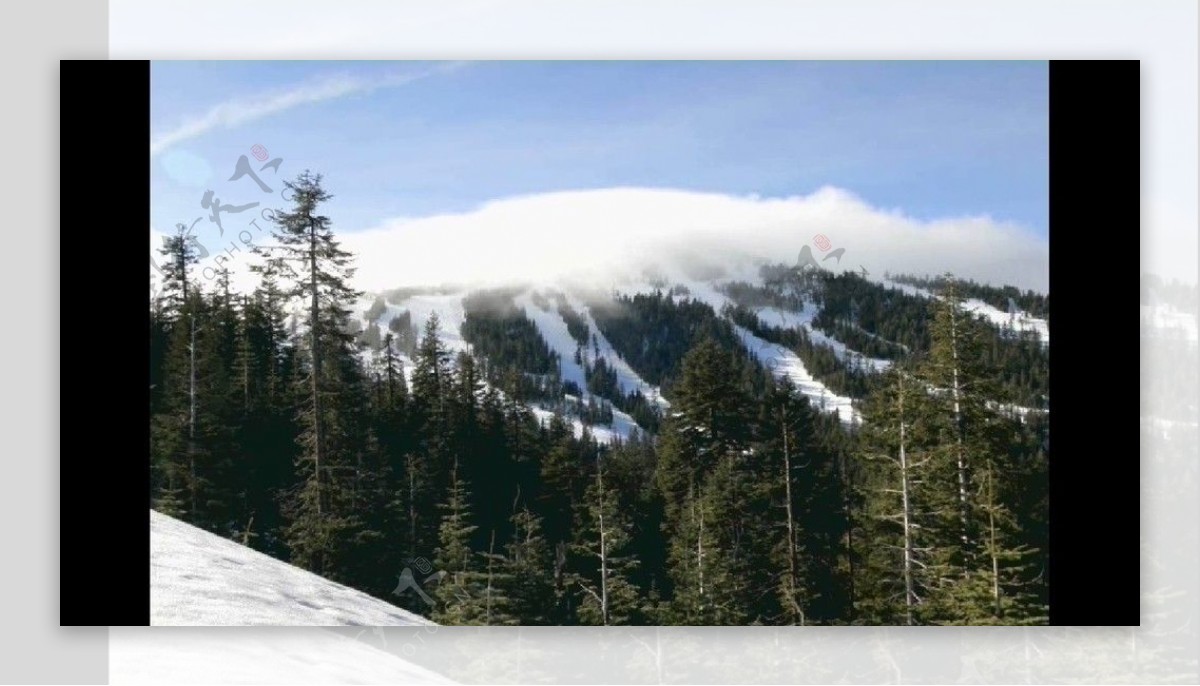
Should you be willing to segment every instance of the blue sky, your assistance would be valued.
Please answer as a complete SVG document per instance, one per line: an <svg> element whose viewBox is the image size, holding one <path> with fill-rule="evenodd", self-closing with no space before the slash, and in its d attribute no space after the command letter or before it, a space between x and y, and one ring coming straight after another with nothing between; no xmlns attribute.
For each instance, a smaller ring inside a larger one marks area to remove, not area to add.
<svg viewBox="0 0 1200 686"><path fill-rule="evenodd" d="M307 167L322 172L336 197L327 208L340 232L356 232L396 219L465 212L493 199L555 191L623 187L666 188L771 198L809 194L827 184L848 190L872 206L924 221L983 214L1044 239L1047 230L1048 114L1046 63L1038 62L480 62L459 64L400 62L155 62L152 67L152 225L160 230L207 215L199 201L207 189L227 204L283 205L278 195L266 196L248 178L228 182L238 157L259 143L282 161L278 173L290 177ZM269 168L260 175L277 192L276 176Z"/></svg>

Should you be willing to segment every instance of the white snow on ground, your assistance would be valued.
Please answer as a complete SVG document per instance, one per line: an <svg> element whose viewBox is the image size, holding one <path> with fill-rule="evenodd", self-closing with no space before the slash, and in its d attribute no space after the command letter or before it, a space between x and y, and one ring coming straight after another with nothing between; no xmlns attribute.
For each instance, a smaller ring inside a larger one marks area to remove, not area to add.
<svg viewBox="0 0 1200 686"><path fill-rule="evenodd" d="M226 539L152 510L150 516L151 557L150 622L152 626L355 626L431 625L428 620L361 592L333 582ZM380 570L380 574L395 574L400 570Z"/></svg>
<svg viewBox="0 0 1200 686"><path fill-rule="evenodd" d="M448 684L453 682L438 674L360 640L321 628L273 628L269 630L239 630L224 628L163 630L152 627L111 627L109 631L109 664L108 683L121 684L294 684Z"/></svg>
<svg viewBox="0 0 1200 686"><path fill-rule="evenodd" d="M1035 332L1043 344L1049 344L1049 325L1047 320L1030 316L1027 312L1019 311L1013 314L1000 310L989 304L976 299L968 299L963 302L964 309L977 315L981 315L992 324L1002 329L1010 329L1022 332L1031 331Z"/></svg>
<svg viewBox="0 0 1200 686"><path fill-rule="evenodd" d="M561 379L575 383L583 393L582 399L567 395L568 401L587 403L593 396L587 390L585 371L581 363L576 363L574 357L578 342L570 335L566 322L556 308L549 311L539 308L532 300L530 293L526 292L515 299L515 303L536 326L540 334L552 351L559 355L560 361ZM642 431L630 415L612 406L613 420L611 426L592 426L591 431L600 442L610 443L617 439L626 440L636 431ZM583 425L578 417L567 417L572 424L577 437L582 435ZM542 408L533 408L540 421L547 422L552 413ZM615 358L606 358L606 362L616 362ZM598 401L603 398L595 396Z"/></svg>
<svg viewBox="0 0 1200 686"><path fill-rule="evenodd" d="M806 396L814 407L831 413L836 411L840 419L845 423L855 424L861 422L861 416L849 397L834 394L822 383L813 378L797 355L786 348L766 341L755 336L744 328L735 325L734 329L741 339L744 346L765 366L773 371L777 376L789 378L801 393Z"/></svg>
<svg viewBox="0 0 1200 686"><path fill-rule="evenodd" d="M440 320L439 336L445 346L454 354L460 351L469 350L470 346L462 337L461 328L465 320L465 311L463 305L465 291L448 294L419 294L410 296L399 302L389 302L387 310L377 321L383 333L391 319L405 310L410 311L413 325L421 333L432 314L436 312Z"/></svg>
<svg viewBox="0 0 1200 686"><path fill-rule="evenodd" d="M629 416L613 407L614 419L612 426L600 425L592 425L588 427L593 437L600 443L611 444L617 441L626 441L634 430L641 431ZM555 413L542 407L533 406L531 410L542 425L548 424ZM574 437L579 438L583 435L584 425L578 417L567 416L563 418L572 426Z"/></svg>
<svg viewBox="0 0 1200 686"><path fill-rule="evenodd" d="M658 387L643 380L640 376L615 349L600 330L591 314L590 309L576 298L567 295L567 300L571 307L581 314L594 336L601 355L605 358L610 368L614 370L623 393L627 395L635 391L665 410L670 407L670 403L663 397Z"/></svg>
<svg viewBox="0 0 1200 686"><path fill-rule="evenodd" d="M734 325L734 329L745 347L758 358L760 362L778 376L790 378L801 393L806 396L815 407L831 413L836 412L844 423L859 423L862 415L854 409L850 397L837 395L808 372L802 360L794 353L782 346L765 341L739 326ZM718 289L715 283L686 279L677 279L672 282L682 285L689 291L688 295L677 295L677 300L693 299L707 304L720 314L726 304L732 304L732 300ZM623 293L654 292L654 287L648 284L627 285L618 291ZM790 314L802 321L805 315L775 310L782 316ZM821 334L826 341L837 341ZM839 343L844 351L845 346Z"/></svg>
<svg viewBox="0 0 1200 686"><path fill-rule="evenodd" d="M1049 324L1047 320L1031 316L1028 312L1018 310L1012 315L978 299L965 299L962 304L964 310L982 317L991 324L1002 329L1010 329L1021 332L1031 331L1036 333L1042 344L1049 345ZM888 279L879 279L878 282L888 287L899 290L909 295L926 298L934 298L939 296L920 288Z"/></svg>
<svg viewBox="0 0 1200 686"><path fill-rule="evenodd" d="M515 303L535 325L540 335L553 352L559 355L561 376L563 382L573 382L586 394L586 382L585 371L580 363L575 362L574 355L578 343L571 337L566 323L557 310L543 310L533 303L529 292L525 292L515 299Z"/></svg>
<svg viewBox="0 0 1200 686"><path fill-rule="evenodd" d="M817 313L815 304L805 301L803 310L799 312L784 310L773 307L758 308L756 312L760 320L765 324L785 328L802 328L814 344L824 345L832 349L839 360L851 367L859 366L867 367L876 372L886 371L891 365L891 360L872 358L851 349L837 339L814 327L812 322Z"/></svg>

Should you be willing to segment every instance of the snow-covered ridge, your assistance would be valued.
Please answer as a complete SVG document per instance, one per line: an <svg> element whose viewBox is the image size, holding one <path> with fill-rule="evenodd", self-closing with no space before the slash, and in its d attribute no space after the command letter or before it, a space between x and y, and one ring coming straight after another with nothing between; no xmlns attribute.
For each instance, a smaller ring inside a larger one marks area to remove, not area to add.
<svg viewBox="0 0 1200 686"><path fill-rule="evenodd" d="M811 404L818 409L831 413L836 412L843 423L856 424L861 422L861 414L854 406L851 398L834 393L824 384L814 378L807 370L802 361L795 353L780 345L769 342L755 336L744 328L734 325L735 331L748 351L777 376L781 378L788 378L796 387L798 391L808 398Z"/></svg>
<svg viewBox="0 0 1200 686"><path fill-rule="evenodd" d="M765 324L778 327L803 329L813 343L831 348L839 360L851 368L862 367L877 372L886 371L892 364L890 360L869 357L851 349L847 345L814 326L812 322L818 313L815 304L806 301L803 310L797 312L771 307L757 308L756 313L760 321Z"/></svg>
<svg viewBox="0 0 1200 686"><path fill-rule="evenodd" d="M1050 333L1048 320L1031 316L1028 312L1021 310L1010 313L999 309L978 299L966 299L961 303L964 310L980 317L992 325L1003 330L1007 329L1019 332L1034 332L1043 345L1048 345ZM887 287L899 290L909 295L930 299L941 297L931 292L908 284L886 279L878 279L878 282Z"/></svg>
<svg viewBox="0 0 1200 686"><path fill-rule="evenodd" d="M830 413L836 412L843 422L854 423L861 421L861 415L853 406L851 398L835 393L810 373L797 355L783 346L767 342L736 324L734 328L744 347L779 378L789 378L796 386L798 391L809 399L814 407ZM734 304L730 298L720 291L716 283L676 277L672 282L687 288L688 294L673 296L679 300L693 299L707 304L720 315L726 305ZM803 324L805 315L792 313L789 326ZM847 349L843 344L821 333L822 342L838 343L844 353ZM648 291L637 291L638 285L625 287L625 292L653 292L653 287ZM776 309L781 317L787 318L787 313Z"/></svg>
<svg viewBox="0 0 1200 686"><path fill-rule="evenodd" d="M384 333L392 319L406 311L410 314L412 325L420 332L435 312L439 319L439 338L451 353L471 350L470 344L462 337L461 330L465 320L464 298L469 294L466 290L449 293L425 294L417 293L396 301L386 301L385 311L373 321ZM562 380L576 382L581 389L587 389L582 367L574 363L575 344L567 331L565 322L557 311L548 312L534 306L527 291L514 302L537 327L542 337L561 360ZM636 431L641 431L631 416L614 407L612 425L588 425L593 437L601 443L611 443L618 440L626 440ZM625 369L622 389L626 389L625 380L633 387L647 389L647 397L659 397L657 389L638 378L623 360L619 360L607 341L599 341L603 352L608 350L607 361L617 366L619 379ZM553 411L533 404L529 408L543 425L550 421ZM406 379L411 385L414 361L402 353L399 358L404 364ZM582 436L584 425L578 417L565 417L572 426L576 437ZM362 298L357 306L360 314L370 308L374 301L374 295ZM599 333L588 314L588 324ZM582 402L588 402L586 392Z"/></svg>
<svg viewBox="0 0 1200 686"><path fill-rule="evenodd" d="M582 397L567 396L567 400L586 404L592 397L611 403L611 399L595 396L587 390L586 372L582 364L575 361L577 341L571 336L566 322L556 308L546 311L533 302L532 294L527 291L516 298L515 303L535 325L541 337L555 354L559 356L561 377L564 382L573 382L581 391ZM589 428L595 437L602 442L611 443L616 439L627 440L636 432L643 432L631 416L614 406L612 410L613 420L610 426L594 425ZM614 368L622 368L634 377L622 379L622 374L618 370L618 378L623 393L628 393L627 385L641 392L643 388L653 389L644 394L648 400L659 395L657 389L641 380L604 340L607 350L601 353ZM540 421L548 421L552 413L544 408L533 408ZM575 417L570 417L576 436L582 435L583 424ZM592 328L597 337L597 346L601 335L598 329ZM587 319L589 326L595 327L588 314Z"/></svg>
<svg viewBox="0 0 1200 686"><path fill-rule="evenodd" d="M151 555L150 622L152 626L363 626L432 625L426 619L366 594L334 582L173 518L150 510ZM379 569L380 576L395 576L400 570Z"/></svg>

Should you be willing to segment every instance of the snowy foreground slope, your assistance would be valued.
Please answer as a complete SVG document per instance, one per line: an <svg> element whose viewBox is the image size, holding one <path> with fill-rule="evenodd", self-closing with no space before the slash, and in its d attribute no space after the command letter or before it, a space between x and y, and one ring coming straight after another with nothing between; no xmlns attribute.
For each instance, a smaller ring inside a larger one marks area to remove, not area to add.
<svg viewBox="0 0 1200 686"><path fill-rule="evenodd" d="M430 625L428 620L358 591L338 584L157 512L151 510L151 590L151 626L242 626L263 625L286 626L373 626ZM381 574L395 573L390 570L381 570Z"/></svg>

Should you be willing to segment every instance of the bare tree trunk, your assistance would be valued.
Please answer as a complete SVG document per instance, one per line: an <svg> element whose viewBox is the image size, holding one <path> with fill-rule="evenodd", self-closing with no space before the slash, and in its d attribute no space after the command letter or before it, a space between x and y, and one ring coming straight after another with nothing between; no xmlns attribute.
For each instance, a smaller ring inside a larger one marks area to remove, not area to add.
<svg viewBox="0 0 1200 686"><path fill-rule="evenodd" d="M905 586L906 606L906 623L910 626L914 624L913 617L913 603L915 596L912 571L913 563L913 546L911 532L911 520L909 494L909 476L906 452L906 424L904 414L904 397L903 376L900 380L899 407L900 420L899 431L899 460L901 476L902 514L904 546L904 553L903 574Z"/></svg>
<svg viewBox="0 0 1200 686"><path fill-rule="evenodd" d="M843 490L842 497L843 516L846 526L846 555L848 570L848 580L849 600L852 607L856 599L854 552L854 523L851 500L849 471L846 465L846 455L841 455L838 460L839 474Z"/></svg>
<svg viewBox="0 0 1200 686"><path fill-rule="evenodd" d="M988 497L989 537L989 550L992 566L992 592L994 604L994 615L998 618L1001 614L1001 598L999 580L999 568L996 535L995 510L994 477L991 470L988 470Z"/></svg>
<svg viewBox="0 0 1200 686"><path fill-rule="evenodd" d="M602 624L608 626L608 583L606 537L604 519L604 493L602 477L602 462L599 458L597 462L598 510L599 533L600 537L599 546L601 569L601 606Z"/></svg>
<svg viewBox="0 0 1200 686"><path fill-rule="evenodd" d="M315 222L310 217L309 224L309 256L311 297L310 314L310 338L312 366L312 388L314 420L314 474L317 492L317 515L322 513L321 465L323 446L322 423L322 411L320 394L321 358L318 345L319 307L319 294L317 276L317 242Z"/></svg>
<svg viewBox="0 0 1200 686"><path fill-rule="evenodd" d="M797 567L794 522L791 480L791 461L789 439L787 428L786 408L781 415L781 431L783 446L785 492L786 506L786 517L788 544L788 600L796 618L803 627L805 623L804 613L796 598Z"/></svg>
<svg viewBox="0 0 1200 686"><path fill-rule="evenodd" d="M701 611L704 607L705 590L704 581L704 552L703 547L704 525L704 516L702 507L698 508L694 499L693 504L693 510L694 516L698 517L697 552L697 560L698 580L699 596L701 600Z"/></svg>
<svg viewBox="0 0 1200 686"><path fill-rule="evenodd" d="M190 331L189 336L189 409L188 453L189 461L189 490L190 506L189 513L193 519L196 515L197 503L196 448L197 391L196 385L196 327L194 313L188 313Z"/></svg>
<svg viewBox="0 0 1200 686"><path fill-rule="evenodd" d="M959 510L962 542L965 550L969 543L967 471L967 460L963 438L963 426L961 406L961 395L957 327L958 306L956 292L952 292L950 307L952 370L952 392L955 432L956 432L956 451Z"/></svg>
<svg viewBox="0 0 1200 686"><path fill-rule="evenodd" d="M417 516L416 512L415 495L415 470L416 460L411 453L406 456L408 483L409 537L409 547L415 554Z"/></svg>
<svg viewBox="0 0 1200 686"><path fill-rule="evenodd" d="M491 533L488 560L486 597L485 608L485 625L491 626L492 591L493 587L493 570L494 554L495 530L493 529Z"/></svg>

